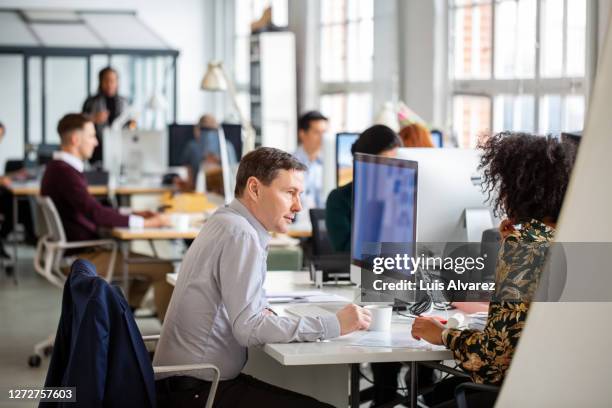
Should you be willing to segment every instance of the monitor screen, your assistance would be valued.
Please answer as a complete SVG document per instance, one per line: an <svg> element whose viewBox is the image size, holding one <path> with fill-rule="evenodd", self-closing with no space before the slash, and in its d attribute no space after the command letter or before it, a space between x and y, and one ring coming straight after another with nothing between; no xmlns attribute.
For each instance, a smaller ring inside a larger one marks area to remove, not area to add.
<svg viewBox="0 0 612 408"><path fill-rule="evenodd" d="M441 131L437 130L431 130L431 135L434 146L434 147L438 148L442 148L443 146L443 135Z"/></svg>
<svg viewBox="0 0 612 408"><path fill-rule="evenodd" d="M353 157L351 152L351 148L354 142L358 139L359 135L358 133L348 133L345 132L336 134L336 178L338 187L345 185L352 181L353 177Z"/></svg>
<svg viewBox="0 0 612 408"><path fill-rule="evenodd" d="M353 265L366 268L368 258L391 252L413 254L416 237L417 197L417 162L363 154L355 154L353 198L354 207L353 211L351 256Z"/></svg>

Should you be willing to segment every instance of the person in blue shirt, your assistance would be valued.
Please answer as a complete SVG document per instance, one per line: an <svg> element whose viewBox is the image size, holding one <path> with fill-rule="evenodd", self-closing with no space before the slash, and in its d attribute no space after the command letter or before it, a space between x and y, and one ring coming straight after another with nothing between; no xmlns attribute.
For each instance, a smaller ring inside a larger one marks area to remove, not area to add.
<svg viewBox="0 0 612 408"><path fill-rule="evenodd" d="M324 197L322 196L323 174L323 163L321 155L321 151L323 136L328 131L328 118L318 111L311 111L304 114L299 118L298 125L298 135L300 144L293 156L308 167L304 179L304 183L305 189L302 198L302 204L304 208L304 214L308 214L308 210L312 208L323 208L324 204Z"/></svg>

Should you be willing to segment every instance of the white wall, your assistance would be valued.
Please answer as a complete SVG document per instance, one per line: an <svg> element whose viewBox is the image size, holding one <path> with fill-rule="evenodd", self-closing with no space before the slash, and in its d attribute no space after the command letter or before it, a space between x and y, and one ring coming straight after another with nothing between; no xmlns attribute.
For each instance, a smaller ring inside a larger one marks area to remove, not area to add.
<svg viewBox="0 0 612 408"><path fill-rule="evenodd" d="M213 6L213 0L179 0L172 2L165 0L15 0L0 0L0 8L86 9L109 10L135 10L139 18L159 35L171 46L181 51L178 61L178 103L177 122L182 123L194 123L202 113L213 108L213 99L208 97L198 88L208 61L212 57L215 32L214 21L211 17ZM0 146L0 172L4 165L4 160L8 157L21 156L23 135L17 131L23 124L21 102L0 100L0 121L6 122L8 137ZM0 83L2 88L18 86L19 92L10 94L21 97L21 68L17 69L20 77L16 77L14 63L7 65L4 58L0 58ZM3 75L6 70L10 70L10 76Z"/></svg>

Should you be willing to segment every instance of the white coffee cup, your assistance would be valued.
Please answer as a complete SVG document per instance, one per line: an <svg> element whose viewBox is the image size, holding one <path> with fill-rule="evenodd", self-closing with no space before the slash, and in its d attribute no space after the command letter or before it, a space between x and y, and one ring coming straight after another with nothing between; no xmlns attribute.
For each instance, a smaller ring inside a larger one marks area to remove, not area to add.
<svg viewBox="0 0 612 408"><path fill-rule="evenodd" d="M368 305L363 307L371 312L371 323L368 331L374 331L387 332L391 329L392 307L387 305Z"/></svg>
<svg viewBox="0 0 612 408"><path fill-rule="evenodd" d="M189 230L190 224L190 218L188 214L173 214L172 217L172 223L177 230L180 231L185 231Z"/></svg>

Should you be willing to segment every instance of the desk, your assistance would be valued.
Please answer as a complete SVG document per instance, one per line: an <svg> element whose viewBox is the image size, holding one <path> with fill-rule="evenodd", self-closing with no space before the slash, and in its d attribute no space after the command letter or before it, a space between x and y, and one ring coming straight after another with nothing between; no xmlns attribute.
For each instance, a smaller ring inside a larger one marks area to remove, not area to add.
<svg viewBox="0 0 612 408"><path fill-rule="evenodd" d="M127 297L129 287L128 268L129 263L147 262L145 263L160 261L167 262L168 260L159 258L152 241L157 240L191 239L195 239L200 231L199 228L191 228L187 230L179 230L175 228L149 228L135 229L123 228L113 228L111 232L111 236L119 241L119 247L123 257L122 273L124 289ZM153 260L149 258L129 258L131 242L136 240L144 240L149 241L155 257L158 260Z"/></svg>
<svg viewBox="0 0 612 408"><path fill-rule="evenodd" d="M347 395L351 396L350 407L359 407L359 364L375 362L411 362L411 374L416 371L416 363L420 361L435 361L452 359L452 352L441 347L432 346L428 349L365 347L351 345L354 341L369 332L354 332L349 335L323 342L276 344L267 344L262 347L250 347L249 358L243 372L254 376L263 381L310 396L339 407L347 406ZM264 286L267 291L299 291L313 289L307 272L268 272ZM347 285L325 285L322 290L327 293L340 295L348 299L353 299L354 287ZM391 332L400 332L410 336L411 320L394 316ZM416 376L412 376L411 386L412 406L416 408ZM274 304L273 309L283 316L285 305ZM176 284L177 274L169 274L166 280L171 284Z"/></svg>
<svg viewBox="0 0 612 408"><path fill-rule="evenodd" d="M127 197L138 194L160 194L173 190L173 186L163 186L156 178L156 181L149 180L145 180L139 183L124 183L113 189L106 185L92 185L88 186L89 193L95 196L104 196L114 192L117 195ZM40 181L30 181L28 182L16 182L7 188L13 193L13 227L15 231L18 222L18 201L21 199L38 195L40 191ZM13 243L13 255L15 263L14 270L15 281L17 277L18 254L17 249L18 241L15 239Z"/></svg>

